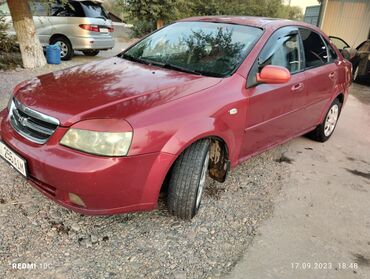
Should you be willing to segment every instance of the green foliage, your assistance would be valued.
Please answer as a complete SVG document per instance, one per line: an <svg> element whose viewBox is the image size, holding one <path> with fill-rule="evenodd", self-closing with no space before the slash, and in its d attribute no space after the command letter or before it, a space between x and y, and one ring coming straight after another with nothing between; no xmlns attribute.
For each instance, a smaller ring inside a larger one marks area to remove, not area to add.
<svg viewBox="0 0 370 279"><path fill-rule="evenodd" d="M156 29L156 21L163 20L166 24L178 19L194 16L215 15L233 15L256 16L271 17L286 18L298 20L303 17L301 9L294 6L290 7L282 4L282 0L192 0L107 0L106 6L117 12L127 14L126 20L134 25L133 31L136 36L140 36Z"/></svg>
<svg viewBox="0 0 370 279"><path fill-rule="evenodd" d="M163 20L166 21L175 19L174 15L176 12L177 6L176 8L177 0L126 0L126 6L128 11L133 18L139 19L143 19L151 21Z"/></svg>

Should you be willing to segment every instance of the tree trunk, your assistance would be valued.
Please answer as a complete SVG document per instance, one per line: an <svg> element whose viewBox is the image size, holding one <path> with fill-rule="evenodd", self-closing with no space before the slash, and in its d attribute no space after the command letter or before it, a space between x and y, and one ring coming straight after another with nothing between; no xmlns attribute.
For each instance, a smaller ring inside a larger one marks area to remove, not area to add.
<svg viewBox="0 0 370 279"><path fill-rule="evenodd" d="M16 32L17 37L20 47L22 58L24 68L34 68L44 66L46 63L46 61L41 44L37 36L35 27L28 0L9 0L7 1L12 18L14 28Z"/></svg>
<svg viewBox="0 0 370 279"><path fill-rule="evenodd" d="M157 22L157 29L159 29L163 27L164 26L164 22L163 19L158 19Z"/></svg>

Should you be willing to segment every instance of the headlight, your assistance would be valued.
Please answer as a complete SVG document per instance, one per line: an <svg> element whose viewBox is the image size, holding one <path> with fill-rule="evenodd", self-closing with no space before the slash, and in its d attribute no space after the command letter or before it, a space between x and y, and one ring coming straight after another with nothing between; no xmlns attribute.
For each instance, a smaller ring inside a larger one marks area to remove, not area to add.
<svg viewBox="0 0 370 279"><path fill-rule="evenodd" d="M65 146L88 153L104 156L127 156L129 149L132 139L132 132L101 132L79 129L74 128L70 128L66 134L65 134L60 143Z"/></svg>

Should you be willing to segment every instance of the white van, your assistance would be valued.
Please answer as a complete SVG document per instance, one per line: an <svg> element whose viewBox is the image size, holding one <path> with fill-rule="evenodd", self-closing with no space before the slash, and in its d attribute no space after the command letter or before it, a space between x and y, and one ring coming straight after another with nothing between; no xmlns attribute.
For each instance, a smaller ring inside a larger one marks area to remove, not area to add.
<svg viewBox="0 0 370 279"><path fill-rule="evenodd" d="M113 28L112 23L101 4L97 1L74 1L70 0L68 4L63 4L57 0L52 4L40 0L30 1L30 4L37 33L41 43L44 47L50 44L59 44L61 49L61 56L62 60L67 60L71 59L75 50L79 50L88 56L94 56L103 50L108 50L114 48ZM0 4L0 14L6 15L7 20L10 24L10 33L15 33L11 22L10 12L6 3Z"/></svg>

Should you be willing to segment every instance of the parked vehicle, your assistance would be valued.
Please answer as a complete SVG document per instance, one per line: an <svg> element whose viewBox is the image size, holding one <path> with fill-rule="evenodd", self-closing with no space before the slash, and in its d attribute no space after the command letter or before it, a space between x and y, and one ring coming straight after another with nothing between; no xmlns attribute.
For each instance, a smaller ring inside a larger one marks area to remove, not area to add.
<svg viewBox="0 0 370 279"><path fill-rule="evenodd" d="M253 17L197 17L178 21L148 36L115 57L40 76L20 84L15 88L8 107L1 112L0 155L43 193L63 206L85 214L100 215L155 209L161 189L168 189L168 208L171 213L181 218L190 219L198 212L207 176L220 182L225 181L229 169L257 154L300 135L307 134L313 139L322 142L327 141L332 135L347 97L352 78L350 62L344 60L339 51L319 29L306 23Z"/></svg>
<svg viewBox="0 0 370 279"><path fill-rule="evenodd" d="M55 1L53 5L46 1L37 1L33 0L31 6L36 30L41 43L45 47L50 44L59 44L61 49L61 56L62 60L70 60L74 54L74 50L82 51L86 56L94 56L103 50L108 50L114 48L114 43L112 21L108 18L107 14L101 4L95 1L70 1L66 4L61 4L61 1ZM10 13L6 3L4 3L0 6L0 10L4 14L8 15L8 22L11 23ZM15 34L14 28L9 32Z"/></svg>
<svg viewBox="0 0 370 279"><path fill-rule="evenodd" d="M329 37L335 46L341 51L348 50L350 54L349 60L353 66L353 77L354 81L366 79L370 79L370 40L365 41L360 44L356 49L352 49L342 38L330 36Z"/></svg>

